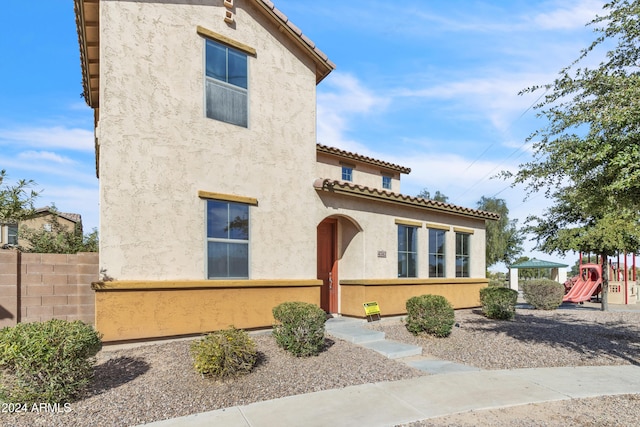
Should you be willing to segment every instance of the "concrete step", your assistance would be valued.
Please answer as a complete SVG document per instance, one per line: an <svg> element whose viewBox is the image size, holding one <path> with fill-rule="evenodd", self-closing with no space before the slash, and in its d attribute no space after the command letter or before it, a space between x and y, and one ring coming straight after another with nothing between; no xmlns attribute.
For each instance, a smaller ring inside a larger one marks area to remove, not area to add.
<svg viewBox="0 0 640 427"><path fill-rule="evenodd" d="M391 359L395 359L418 355L422 355L422 347L398 342L390 340L382 340L361 344L363 347L371 349Z"/></svg>
<svg viewBox="0 0 640 427"><path fill-rule="evenodd" d="M353 318L340 316L341 317L335 317L328 319L325 323L325 329L328 331L338 328L351 327L364 327L364 321L360 319Z"/></svg>
<svg viewBox="0 0 640 427"><path fill-rule="evenodd" d="M354 326L344 326L335 328L327 330L328 334L337 338L356 344L362 344L384 340L385 336L385 332L376 331Z"/></svg>

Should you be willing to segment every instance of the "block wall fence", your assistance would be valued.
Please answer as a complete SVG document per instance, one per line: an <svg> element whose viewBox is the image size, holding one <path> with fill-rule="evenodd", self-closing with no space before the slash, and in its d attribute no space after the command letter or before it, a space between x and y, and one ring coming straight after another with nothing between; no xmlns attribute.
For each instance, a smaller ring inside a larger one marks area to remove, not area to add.
<svg viewBox="0 0 640 427"><path fill-rule="evenodd" d="M11 326L21 323L53 319L74 320L81 320L91 325L95 325L95 294L91 287L91 282L99 281L98 253L56 254L23 253L11 250L0 250L0 327Z"/></svg>

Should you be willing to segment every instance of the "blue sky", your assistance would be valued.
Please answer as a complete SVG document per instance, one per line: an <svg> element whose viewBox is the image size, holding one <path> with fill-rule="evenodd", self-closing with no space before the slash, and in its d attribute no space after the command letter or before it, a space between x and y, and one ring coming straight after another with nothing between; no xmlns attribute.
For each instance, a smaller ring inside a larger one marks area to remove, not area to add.
<svg viewBox="0 0 640 427"><path fill-rule="evenodd" d="M424 188L445 193L453 203L474 208L482 196L505 198L512 218L518 218L521 225L528 214L540 213L549 203L541 193L524 202L523 188L510 188L508 182L490 178L502 170L516 171L518 165L532 158L526 136L544 124L530 107L543 92L519 97L518 92L529 86L551 82L561 68L571 63L595 37L592 28L584 25L602 11L602 0L492 0L408 0L400 2L373 0L328 1L274 0L275 4L338 66L318 87L318 142L410 167L413 172L402 177L402 193L414 195ZM55 203L60 211L81 213L86 231L98 226L98 189L93 148L93 114L80 95L82 91L78 46L72 0L6 2L0 15L0 49L2 56L0 75L0 168L6 169L11 179L34 179L42 193L37 206ZM562 262L557 256L528 251L525 255ZM569 256L564 261L571 265L578 256Z"/></svg>

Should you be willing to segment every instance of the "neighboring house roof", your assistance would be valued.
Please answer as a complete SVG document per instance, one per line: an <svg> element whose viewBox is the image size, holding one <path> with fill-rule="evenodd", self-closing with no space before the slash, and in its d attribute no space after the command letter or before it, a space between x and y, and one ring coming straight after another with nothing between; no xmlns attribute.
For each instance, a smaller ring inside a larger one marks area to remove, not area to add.
<svg viewBox="0 0 640 427"><path fill-rule="evenodd" d="M568 265L549 261L539 260L534 258L532 259L515 264L512 264L509 268L521 269L542 268L561 268L568 267Z"/></svg>
<svg viewBox="0 0 640 427"><path fill-rule="evenodd" d="M57 212L57 215L62 218L64 218L72 222L76 223L80 223L81 221L81 214L71 213ZM53 213L50 207L41 207L43 208L38 208L34 210L34 215L43 214L53 214Z"/></svg>
<svg viewBox="0 0 640 427"><path fill-rule="evenodd" d="M99 109L99 71L100 67L99 46L99 0L74 0L75 15L79 42L83 82L84 96L88 105L95 109ZM303 34L301 30L290 21L287 16L274 6L270 0L250 0L261 11L285 34L306 52L316 62L316 83L320 82L335 68L335 64L317 47L313 41Z"/></svg>
<svg viewBox="0 0 640 427"><path fill-rule="evenodd" d="M317 144L317 152L319 152L334 155L342 158L354 160L386 168L387 169L407 174L411 172L410 168L394 164L355 153L320 144Z"/></svg>
<svg viewBox="0 0 640 427"><path fill-rule="evenodd" d="M331 179L320 178L315 180L313 185L317 191L324 191L360 197L398 204L407 205L419 208L441 211L464 216L490 220L498 220L501 216L496 213L473 209L433 200L410 196L379 189Z"/></svg>

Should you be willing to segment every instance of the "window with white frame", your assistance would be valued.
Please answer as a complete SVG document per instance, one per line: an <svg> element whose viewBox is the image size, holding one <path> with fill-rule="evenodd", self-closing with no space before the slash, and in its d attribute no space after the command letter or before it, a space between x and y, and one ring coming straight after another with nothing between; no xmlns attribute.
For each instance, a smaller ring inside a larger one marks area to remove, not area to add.
<svg viewBox="0 0 640 427"><path fill-rule="evenodd" d="M442 229L433 229L429 228L429 277L445 277L446 255L445 249L446 231Z"/></svg>
<svg viewBox="0 0 640 427"><path fill-rule="evenodd" d="M417 277L417 237L418 231L417 227L398 224L398 277Z"/></svg>
<svg viewBox="0 0 640 427"><path fill-rule="evenodd" d="M382 185L383 189L391 189L392 187L392 180L391 176L382 175Z"/></svg>
<svg viewBox="0 0 640 427"><path fill-rule="evenodd" d="M456 277L470 277L470 234L457 232L456 235Z"/></svg>
<svg viewBox="0 0 640 427"><path fill-rule="evenodd" d="M10 225L12 224L8 225L8 233L7 240L8 244L18 245L18 225L16 224Z"/></svg>
<svg viewBox="0 0 640 427"><path fill-rule="evenodd" d="M206 116L210 118L244 127L248 127L248 65L247 54L219 43L206 39L206 75L205 80Z"/></svg>
<svg viewBox="0 0 640 427"><path fill-rule="evenodd" d="M240 203L208 199L206 203L207 263L207 275L208 279L232 278L248 278L249 274L249 205Z"/></svg>
<svg viewBox="0 0 640 427"><path fill-rule="evenodd" d="M348 166L342 166L342 180L345 181L353 181L353 168Z"/></svg>

